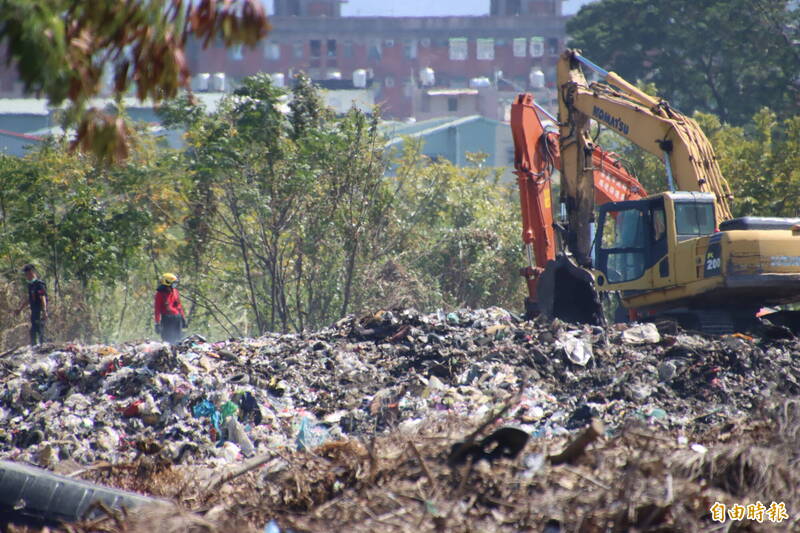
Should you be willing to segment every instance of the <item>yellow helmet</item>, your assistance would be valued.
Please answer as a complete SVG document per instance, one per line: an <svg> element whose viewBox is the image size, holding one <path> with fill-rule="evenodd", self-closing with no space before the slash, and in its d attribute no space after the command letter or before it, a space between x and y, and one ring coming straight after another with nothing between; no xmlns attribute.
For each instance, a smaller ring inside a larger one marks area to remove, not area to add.
<svg viewBox="0 0 800 533"><path fill-rule="evenodd" d="M170 286L179 279L177 277L175 274L171 273L164 273L161 277L160 281L162 285Z"/></svg>

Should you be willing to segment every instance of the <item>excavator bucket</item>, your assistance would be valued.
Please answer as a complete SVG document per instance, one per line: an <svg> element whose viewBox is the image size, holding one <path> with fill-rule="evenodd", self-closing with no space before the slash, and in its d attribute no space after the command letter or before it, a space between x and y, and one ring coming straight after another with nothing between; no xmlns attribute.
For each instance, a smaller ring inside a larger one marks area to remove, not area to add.
<svg viewBox="0 0 800 533"><path fill-rule="evenodd" d="M597 325L605 325L605 320L599 295L596 289L594 278L588 270L577 265L571 256L561 253L555 259L548 262L539 280L538 288L539 306L540 312L547 317L556 318L573 323L581 323Z"/></svg>

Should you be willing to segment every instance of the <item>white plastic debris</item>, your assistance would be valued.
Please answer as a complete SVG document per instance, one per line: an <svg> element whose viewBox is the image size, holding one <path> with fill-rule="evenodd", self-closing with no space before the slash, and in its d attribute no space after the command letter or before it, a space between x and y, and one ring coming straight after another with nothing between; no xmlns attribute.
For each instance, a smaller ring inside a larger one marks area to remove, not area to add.
<svg viewBox="0 0 800 533"><path fill-rule="evenodd" d="M698 443L695 443L690 446L692 450L699 454L703 455L707 453L708 452L708 448L703 445Z"/></svg>
<svg viewBox="0 0 800 533"><path fill-rule="evenodd" d="M574 331L567 331L560 333L556 342L556 346L563 349L567 357L571 362L580 366L585 366L593 355L591 343L582 336L583 332L579 330Z"/></svg>
<svg viewBox="0 0 800 533"><path fill-rule="evenodd" d="M228 432L228 439L239 446L243 455L246 457L250 457L254 454L255 449L242 424L238 422L234 416L229 416L226 421L226 425Z"/></svg>
<svg viewBox="0 0 800 533"><path fill-rule="evenodd" d="M623 343L631 344L650 344L660 342L661 337L654 323L645 323L636 325L625 330L622 334Z"/></svg>
<svg viewBox="0 0 800 533"><path fill-rule="evenodd" d="M113 429L109 427L104 427L97 431L96 440L98 447L103 450L110 451L116 449L119 442L119 434Z"/></svg>
<svg viewBox="0 0 800 533"><path fill-rule="evenodd" d="M222 446L217 449L217 456L222 459L229 463L236 461L238 456L240 452L240 447L236 444L227 440Z"/></svg>

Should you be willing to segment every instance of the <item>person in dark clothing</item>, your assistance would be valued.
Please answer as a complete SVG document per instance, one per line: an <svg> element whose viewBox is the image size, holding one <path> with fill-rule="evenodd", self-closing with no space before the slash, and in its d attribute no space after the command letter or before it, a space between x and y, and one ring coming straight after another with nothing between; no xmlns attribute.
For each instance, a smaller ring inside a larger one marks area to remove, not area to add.
<svg viewBox="0 0 800 533"><path fill-rule="evenodd" d="M30 335L30 344L35 345L45 342L44 329L45 322L48 316L47 309L47 295L45 282L38 278L36 270L34 266L30 264L25 264L22 270L28 282L28 300L23 302L16 311L18 315L26 306L30 306L30 318L31 322Z"/></svg>
<svg viewBox="0 0 800 533"><path fill-rule="evenodd" d="M154 309L155 328L156 332L160 334L163 341L171 343L177 343L181 338L181 329L186 327L186 323L185 314L180 299L179 293L177 289L178 279L176 275L171 273L164 273L161 278L155 294Z"/></svg>

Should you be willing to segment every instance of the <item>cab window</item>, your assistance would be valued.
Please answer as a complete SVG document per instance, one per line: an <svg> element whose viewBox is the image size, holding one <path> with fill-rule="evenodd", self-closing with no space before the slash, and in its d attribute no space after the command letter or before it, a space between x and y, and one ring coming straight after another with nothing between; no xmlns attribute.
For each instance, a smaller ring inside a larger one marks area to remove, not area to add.
<svg viewBox="0 0 800 533"><path fill-rule="evenodd" d="M648 225L646 212L638 208L630 209L604 213L601 223L602 229L598 259L598 265L610 283L616 283L630 281L641 277L645 270L648 233Z"/></svg>
<svg viewBox="0 0 800 533"><path fill-rule="evenodd" d="M714 205L709 202L675 202L675 209L676 229L679 238L687 238L712 234L715 228Z"/></svg>
<svg viewBox="0 0 800 533"><path fill-rule="evenodd" d="M651 210L652 226L652 236L654 243L657 243L666 237L666 217L663 205L653 206Z"/></svg>

